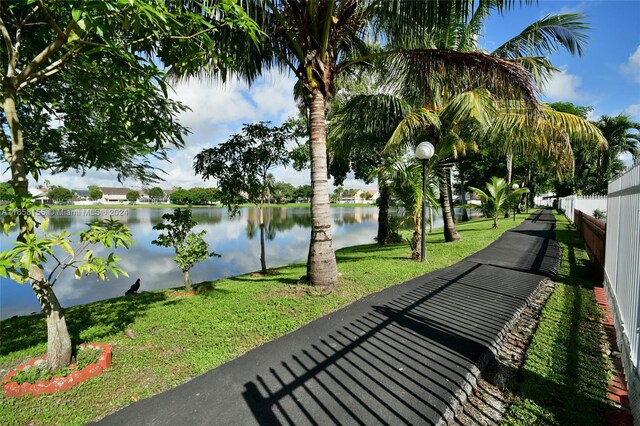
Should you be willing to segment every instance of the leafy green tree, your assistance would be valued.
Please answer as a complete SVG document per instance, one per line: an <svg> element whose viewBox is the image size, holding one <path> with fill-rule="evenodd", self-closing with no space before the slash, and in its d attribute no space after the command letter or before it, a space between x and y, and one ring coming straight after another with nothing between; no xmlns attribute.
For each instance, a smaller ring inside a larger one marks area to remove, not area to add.
<svg viewBox="0 0 640 426"><path fill-rule="evenodd" d="M139 191L135 190L131 190L127 192L126 197L129 202L133 204L139 199L140 195Z"/></svg>
<svg viewBox="0 0 640 426"><path fill-rule="evenodd" d="M75 279L94 274L101 280L106 280L110 274L117 278L120 275L129 276L118 265L120 259L112 252L104 257L95 256L94 250L97 246L109 249L121 246L127 248L133 243L130 232L125 225L115 219L107 219L90 223L88 230L72 233L66 231L56 234L47 232L48 219L43 219L40 229L36 233L36 223L32 215L26 218L26 225L32 232L25 233L23 239L13 243L14 247L0 252L0 276L9 278L21 284L34 281L37 276L41 283L45 282L49 284L41 286L42 293L37 294L38 300L45 299L50 302L43 304L45 316L62 315L63 309L53 293L53 287L66 270L75 270ZM71 358L72 348L55 334L50 332L48 336L48 353L57 356L53 359L47 358L49 368L54 371L66 364L66 360ZM5 208L6 216L14 209L34 209L30 200L21 199L11 203ZM9 221L5 221L5 234L12 225ZM55 264L45 273L45 264Z"/></svg>
<svg viewBox="0 0 640 426"><path fill-rule="evenodd" d="M89 189L88 196L89 200L93 201L97 201L101 199L103 197L103 193L97 185L92 185L88 186L88 191Z"/></svg>
<svg viewBox="0 0 640 426"><path fill-rule="evenodd" d="M300 1L289 0L251 1L248 8L250 16L254 17L265 35L260 45L247 47L241 70L249 82L266 69L273 67L289 68L298 79L297 92L304 100L309 111L310 169L313 192L311 199L312 230L307 267L307 276L310 282L320 287L332 287L337 279L337 268L332 241L327 176L326 133L326 110L336 91L336 76L378 57L387 57L393 65L391 69L398 75L412 75L421 81L420 87L430 87L430 82L441 77L443 73L459 73L459 78L451 81L452 85L472 87L481 84L492 90L510 93L515 96L533 101L534 95L529 76L522 67L509 61L497 61L480 52L444 52L424 45L425 37L433 28L450 28L450 23L465 20L472 3L465 0L400 1L374 0L355 1L321 0ZM492 4L501 11L516 2L506 0L494 0ZM366 41L386 47L370 49Z"/></svg>
<svg viewBox="0 0 640 426"><path fill-rule="evenodd" d="M186 108L169 98L165 70L156 64L160 60L177 76L194 69L215 69L224 72L239 56L228 53L239 31L255 32L255 23L248 19L242 8L227 1L208 2L207 11L186 9L196 2L165 2L161 0L137 0L114 2L25 0L0 3L0 32L2 39L0 53L0 87L2 107L0 111L0 146L11 171L11 182L20 206L29 205L28 176L38 179L42 170L52 169L56 171L98 169L115 171L119 178L131 177L146 182L159 179L148 157L165 160L168 146L183 147L186 130L173 117ZM41 269L36 266L24 271L46 315L48 335L47 357L50 368L69 364L71 343L64 313ZM19 227L18 242L25 242L35 230L29 224L34 214L28 209L20 209L16 219Z"/></svg>
<svg viewBox="0 0 640 426"><path fill-rule="evenodd" d="M274 200L278 203L284 203L289 202L295 199L294 193L296 188L291 184L286 182L276 182L272 188L272 196Z"/></svg>
<svg viewBox="0 0 640 426"><path fill-rule="evenodd" d="M312 189L310 185L306 184L300 186L296 188L294 194L296 198L296 200L304 199L306 200L310 200L312 195Z"/></svg>
<svg viewBox="0 0 640 426"><path fill-rule="evenodd" d="M214 252L209 252L208 244L204 241L203 237L206 233L205 230L195 233L192 229L198 224L192 217L191 209L175 209L173 214L167 213L162 216L163 222L156 224L152 229L165 232L160 234L157 239L153 240L152 244L165 247L173 247L177 256L173 259L179 266L183 273L185 287L187 291L192 291L191 283L190 270L195 264L212 257L221 257Z"/></svg>
<svg viewBox="0 0 640 426"><path fill-rule="evenodd" d="M187 191L188 193L188 203L196 205L206 205L211 204L216 201L216 196L217 190L213 188L199 188L191 188Z"/></svg>
<svg viewBox="0 0 640 426"><path fill-rule="evenodd" d="M74 197L74 193L70 190L61 186L53 186L46 192L49 199L55 203L66 203Z"/></svg>
<svg viewBox="0 0 640 426"><path fill-rule="evenodd" d="M227 206L231 214L237 213L239 205L247 201L256 205L258 209L261 238L261 270L262 274L267 274L265 254L263 204L269 200L273 176L269 172L276 167L289 165L289 160L286 144L292 136L287 126L271 126L267 121L243 126L242 132L234 135L227 141L214 148L205 149L195 157L194 166L195 171L206 179L216 179L218 186L219 193L218 197L223 204Z"/></svg>
<svg viewBox="0 0 640 426"><path fill-rule="evenodd" d="M159 187L157 186L152 188L148 190L148 195L152 201L152 202L156 203L164 199L165 195L164 191Z"/></svg>
<svg viewBox="0 0 640 426"><path fill-rule="evenodd" d="M0 201L8 201L12 200L15 195L15 192L12 186L9 182L3 182L1 183L0 184Z"/></svg>
<svg viewBox="0 0 640 426"><path fill-rule="evenodd" d="M511 190L505 179L496 177L492 177L490 182L486 183L487 192L475 187L468 188L475 193L483 203L482 207L486 214L493 219L493 228L498 228L498 219L503 212L524 194L530 191L526 188L522 188Z"/></svg>
<svg viewBox="0 0 640 426"><path fill-rule="evenodd" d="M169 197L171 202L175 204L187 204L190 200L190 193L186 190L182 188L177 188L176 190L171 193Z"/></svg>

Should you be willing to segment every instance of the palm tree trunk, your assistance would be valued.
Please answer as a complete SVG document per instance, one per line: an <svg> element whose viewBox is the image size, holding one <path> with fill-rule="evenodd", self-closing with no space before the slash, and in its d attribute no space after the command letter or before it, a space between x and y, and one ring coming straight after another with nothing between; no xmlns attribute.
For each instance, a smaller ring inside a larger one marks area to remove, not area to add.
<svg viewBox="0 0 640 426"><path fill-rule="evenodd" d="M508 148L506 155L506 160L507 174L506 178L508 190L506 191L510 191L511 185L512 175L513 153L512 149ZM508 218L510 217L509 208L506 208L505 211L504 218Z"/></svg>
<svg viewBox="0 0 640 426"><path fill-rule="evenodd" d="M332 287L337 279L337 268L335 254L332 243L330 210L329 203L326 145L325 98L320 90L316 89L312 93L312 101L310 105L310 123L311 179L312 192L311 203L311 213L312 225L307 267L307 277L313 285L321 287Z"/></svg>
<svg viewBox="0 0 640 426"><path fill-rule="evenodd" d="M186 291L190 292L192 291L190 275L190 271L187 269L185 270L183 270L183 279Z"/></svg>
<svg viewBox="0 0 640 426"><path fill-rule="evenodd" d="M443 215L444 227L444 236L446 242L459 241L461 237L456 228L453 220L450 201L448 194L447 174L445 169L441 169L439 173L439 179L440 201Z"/></svg>
<svg viewBox="0 0 640 426"><path fill-rule="evenodd" d="M462 214L461 221L464 222L469 221L468 211L467 210L464 206L466 205L466 200L464 175L463 168L459 166L460 191L461 191L460 197L462 206Z"/></svg>
<svg viewBox="0 0 640 426"><path fill-rule="evenodd" d="M452 170L449 166L449 168L447 168L447 193L450 204L452 215L452 219L455 224L456 222L455 211L453 205L453 196L451 183L452 177Z"/></svg>
<svg viewBox="0 0 640 426"><path fill-rule="evenodd" d="M379 205L378 228L376 240L379 245L384 245L388 243L389 237L389 204L390 192L387 185L379 179L378 183L379 187L379 193L380 195L378 201Z"/></svg>
<svg viewBox="0 0 640 426"><path fill-rule="evenodd" d="M266 264L265 247L265 238L264 234L265 228L263 214L263 209L262 205L258 206L259 216L260 238L261 253L260 257L261 267L261 273L266 276L267 270Z"/></svg>
<svg viewBox="0 0 640 426"><path fill-rule="evenodd" d="M71 342L63 310L50 284L44 275L44 270L32 264L28 273L32 288L46 316L48 337L47 344L47 361L50 371L71 364ZM16 195L24 197L28 196L28 183L24 161L24 143L22 130L16 107L16 89L11 87L3 87L4 101L3 106L9 129L11 133L11 148L9 153L9 147L3 147L5 158L10 164L12 179L12 184ZM27 234L35 232L27 226L27 216L22 214L18 216L20 228L20 232L17 238L19 242L24 241Z"/></svg>

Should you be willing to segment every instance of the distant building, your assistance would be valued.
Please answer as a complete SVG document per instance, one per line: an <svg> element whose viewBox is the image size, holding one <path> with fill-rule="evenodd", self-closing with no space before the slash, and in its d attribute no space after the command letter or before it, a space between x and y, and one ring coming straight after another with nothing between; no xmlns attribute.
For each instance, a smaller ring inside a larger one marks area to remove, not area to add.
<svg viewBox="0 0 640 426"><path fill-rule="evenodd" d="M132 189L120 187L99 187L103 194L103 196L100 202L108 203L112 203L127 202L126 194Z"/></svg>

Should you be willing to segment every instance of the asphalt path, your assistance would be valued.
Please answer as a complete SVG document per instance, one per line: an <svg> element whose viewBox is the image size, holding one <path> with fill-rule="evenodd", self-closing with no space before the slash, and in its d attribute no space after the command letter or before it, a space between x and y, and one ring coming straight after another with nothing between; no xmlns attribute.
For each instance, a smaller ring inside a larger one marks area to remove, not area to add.
<svg viewBox="0 0 640 426"><path fill-rule="evenodd" d="M555 241L555 221L549 211L542 210L533 214L521 225L505 233L488 247L450 267L427 274L369 296L255 349L242 356L170 390L130 405L101 420L101 425L320 425L341 424L350 425L398 424L425 425L446 423L474 385L476 378L488 363L511 323L525 307L540 282L556 272L560 261L560 251Z"/></svg>

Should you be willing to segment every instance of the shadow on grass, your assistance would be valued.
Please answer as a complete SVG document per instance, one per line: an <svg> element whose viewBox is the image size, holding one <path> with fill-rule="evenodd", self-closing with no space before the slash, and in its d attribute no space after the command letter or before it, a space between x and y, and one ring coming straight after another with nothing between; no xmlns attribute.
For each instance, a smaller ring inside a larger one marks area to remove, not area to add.
<svg viewBox="0 0 640 426"><path fill-rule="evenodd" d="M77 344L86 339L99 339L112 334L123 331L128 325L152 306L167 300L167 295L163 292L144 292L133 296L126 296L92 303L90 309L85 306L73 307L65 310L66 321L73 344ZM26 316L5 320L0 323L0 332L2 336L2 344L0 348L0 355L4 355L47 342L47 329L44 314L33 316Z"/></svg>
<svg viewBox="0 0 640 426"><path fill-rule="evenodd" d="M564 292L553 296L547 303L548 314L543 316L534 340L527 353L528 361L516 381L510 385L512 391L518 395L518 401L509 409L510 424L602 425L601 414L611 408L607 401L607 385L609 378L609 366L600 349L600 326L594 319L601 315L590 290L599 283L593 280L594 270L584 251L582 238L565 223L560 223L556 230L556 239L563 248L563 262L555 281L566 286L555 290ZM547 378L539 374L538 368L545 369Z"/></svg>

